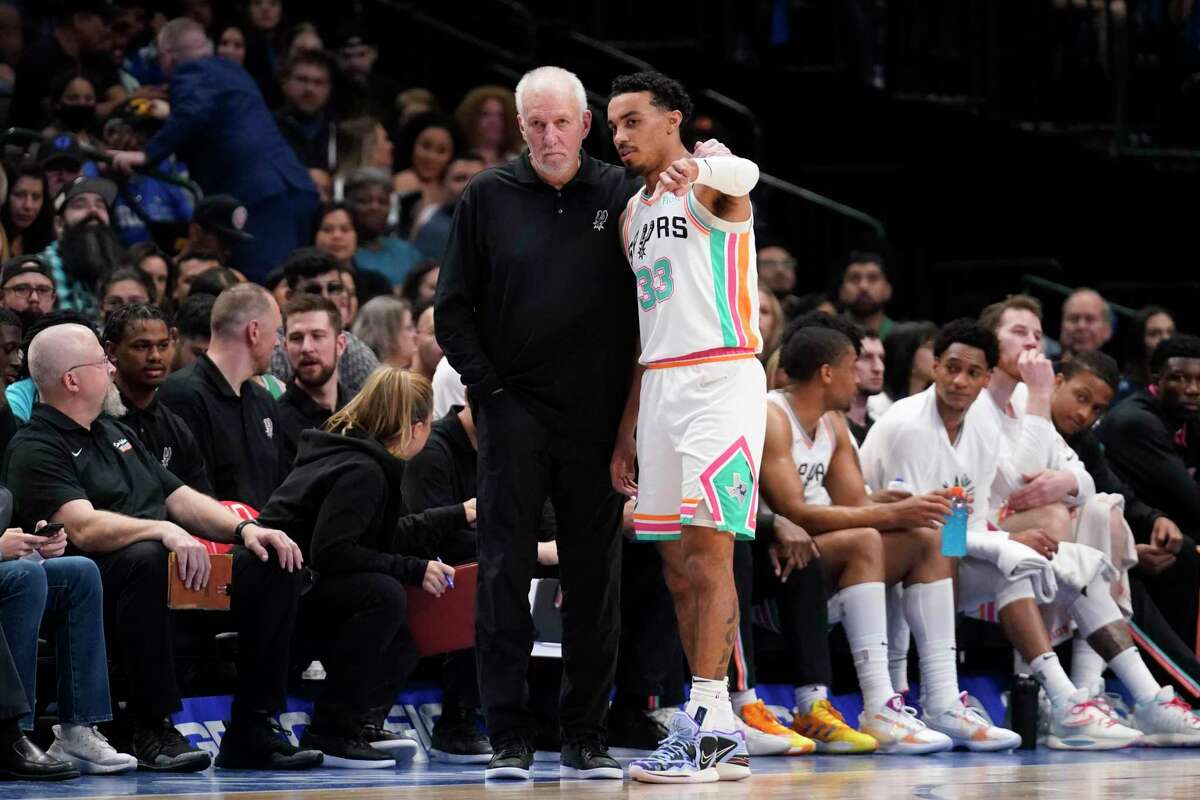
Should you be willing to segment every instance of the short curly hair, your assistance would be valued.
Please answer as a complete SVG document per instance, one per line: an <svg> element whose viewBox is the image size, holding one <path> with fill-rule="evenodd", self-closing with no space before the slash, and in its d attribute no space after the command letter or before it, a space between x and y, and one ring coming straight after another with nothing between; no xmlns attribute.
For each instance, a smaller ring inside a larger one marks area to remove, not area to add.
<svg viewBox="0 0 1200 800"><path fill-rule="evenodd" d="M651 95L651 101L654 106L668 112L679 111L685 121L690 118L694 110L692 100L680 82L659 72L645 71L616 77L611 85L610 99L620 94L646 92Z"/></svg>
<svg viewBox="0 0 1200 800"><path fill-rule="evenodd" d="M996 334L982 323L970 318L959 318L948 323L941 329L934 340L933 351L935 358L939 360L952 344L958 343L981 350L984 354L987 367L992 370L999 362L999 347Z"/></svg>

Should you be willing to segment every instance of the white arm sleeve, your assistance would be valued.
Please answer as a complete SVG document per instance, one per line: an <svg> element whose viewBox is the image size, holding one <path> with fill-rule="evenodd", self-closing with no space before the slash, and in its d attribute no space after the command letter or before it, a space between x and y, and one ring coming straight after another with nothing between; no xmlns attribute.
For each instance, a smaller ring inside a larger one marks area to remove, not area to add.
<svg viewBox="0 0 1200 800"><path fill-rule="evenodd" d="M737 197L747 195L759 180L759 168L753 161L733 156L701 158L695 159L700 173L694 183L713 188L728 196Z"/></svg>

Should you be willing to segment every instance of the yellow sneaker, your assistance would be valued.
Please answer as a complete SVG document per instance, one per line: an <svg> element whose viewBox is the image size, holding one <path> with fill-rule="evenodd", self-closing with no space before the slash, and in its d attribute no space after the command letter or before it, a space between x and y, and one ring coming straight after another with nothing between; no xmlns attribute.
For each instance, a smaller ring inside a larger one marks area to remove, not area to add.
<svg viewBox="0 0 1200 800"><path fill-rule="evenodd" d="M763 701L759 701L743 706L740 713L741 720L750 728L767 735L786 742L788 746L779 753L785 755L803 755L813 752L816 747L814 742L780 723L773 713L767 709Z"/></svg>
<svg viewBox="0 0 1200 800"><path fill-rule="evenodd" d="M817 753L844 754L858 754L874 752L879 744L876 739L849 726L845 719L828 700L819 700L814 704L809 712L805 714L796 713L790 728L814 741Z"/></svg>

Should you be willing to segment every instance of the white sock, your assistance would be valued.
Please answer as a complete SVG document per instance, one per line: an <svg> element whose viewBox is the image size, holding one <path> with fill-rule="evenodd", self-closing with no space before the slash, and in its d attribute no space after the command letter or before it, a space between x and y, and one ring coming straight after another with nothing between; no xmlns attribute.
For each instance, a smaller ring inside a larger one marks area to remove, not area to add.
<svg viewBox="0 0 1200 800"><path fill-rule="evenodd" d="M733 728L732 710L727 689L727 679L709 679L693 676L689 699L685 710L689 717L695 719L700 716L698 722L702 730L729 730Z"/></svg>
<svg viewBox="0 0 1200 800"><path fill-rule="evenodd" d="M885 585L881 582L869 582L846 587L838 593L842 613L841 620L846 633L863 697L865 708L872 709L881 706L895 694L889 671L889 657L887 641L887 622L885 606Z"/></svg>
<svg viewBox="0 0 1200 800"><path fill-rule="evenodd" d="M820 684L808 684L796 688L794 692L798 711L802 715L810 712L815 704L819 701L828 699L828 687Z"/></svg>
<svg viewBox="0 0 1200 800"><path fill-rule="evenodd" d="M908 674L908 654L911 637L910 629L905 616L903 601L903 585L897 584L887 589L887 613L888 669L893 689L900 694L909 691Z"/></svg>
<svg viewBox="0 0 1200 800"><path fill-rule="evenodd" d="M904 598L905 615L917 644L920 663L922 703L927 714L934 717L960 703L957 676L955 629L955 607L952 579L946 578L932 583L914 584L905 587Z"/></svg>
<svg viewBox="0 0 1200 800"><path fill-rule="evenodd" d="M1136 703L1142 704L1152 700L1161 687L1154 678L1141 658L1139 650L1135 647L1130 647L1116 656L1108 662L1109 666L1130 692Z"/></svg>
<svg viewBox="0 0 1200 800"><path fill-rule="evenodd" d="M1042 686L1053 706L1061 706L1075 692L1077 687L1070 681L1055 652L1051 650L1034 658L1030 663L1030 669L1032 674Z"/></svg>
<svg viewBox="0 0 1200 800"><path fill-rule="evenodd" d="M731 692L730 697L732 707L735 713L739 713L744 706L758 702L758 699L755 688L751 688L747 690Z"/></svg>
<svg viewBox="0 0 1200 800"><path fill-rule="evenodd" d="M1105 668L1105 661L1090 645L1082 636L1076 635L1072 642L1072 657L1071 680L1076 686L1088 689L1090 695L1094 696L1103 693L1104 687L1103 673Z"/></svg>

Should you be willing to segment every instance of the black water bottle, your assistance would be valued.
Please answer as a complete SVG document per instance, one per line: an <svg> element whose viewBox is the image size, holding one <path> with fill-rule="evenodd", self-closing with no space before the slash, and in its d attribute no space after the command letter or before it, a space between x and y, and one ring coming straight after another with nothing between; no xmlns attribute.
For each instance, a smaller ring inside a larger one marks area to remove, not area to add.
<svg viewBox="0 0 1200 800"><path fill-rule="evenodd" d="M1010 701L1012 728L1021 738L1021 743L1017 749L1035 750L1037 746L1039 694L1040 685L1032 676L1017 674L1014 678Z"/></svg>

